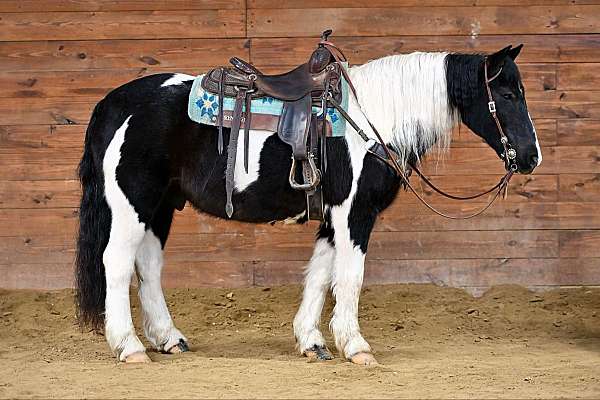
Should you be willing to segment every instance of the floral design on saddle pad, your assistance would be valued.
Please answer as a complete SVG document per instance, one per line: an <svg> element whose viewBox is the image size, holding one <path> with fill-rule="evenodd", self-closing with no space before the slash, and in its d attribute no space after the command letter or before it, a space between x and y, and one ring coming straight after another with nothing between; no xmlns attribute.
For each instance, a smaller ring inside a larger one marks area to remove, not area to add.
<svg viewBox="0 0 600 400"><path fill-rule="evenodd" d="M203 124L216 126L219 112L219 96L206 91L201 87L201 82L204 75L200 75L195 78L189 97L188 106L188 116L194 121ZM260 98L252 100L251 105L251 110L254 115L261 114L280 116L283 109L283 101L269 97ZM331 123L333 136L344 136L346 129L346 120L333 108L327 108L327 118ZM343 80L342 89L342 107L347 111L348 97L348 90L347 83ZM227 111L233 111L235 104L235 99L226 97L223 100L223 108ZM313 112L318 114L322 113L319 107L313 107Z"/></svg>

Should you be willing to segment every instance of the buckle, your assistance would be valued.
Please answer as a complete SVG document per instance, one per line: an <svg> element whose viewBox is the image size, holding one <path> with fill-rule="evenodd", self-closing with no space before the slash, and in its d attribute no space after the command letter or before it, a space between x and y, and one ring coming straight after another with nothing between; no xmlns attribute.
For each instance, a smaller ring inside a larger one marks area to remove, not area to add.
<svg viewBox="0 0 600 400"><path fill-rule="evenodd" d="M488 104L488 108L491 114L492 113L496 113L496 105L495 101L489 101Z"/></svg>

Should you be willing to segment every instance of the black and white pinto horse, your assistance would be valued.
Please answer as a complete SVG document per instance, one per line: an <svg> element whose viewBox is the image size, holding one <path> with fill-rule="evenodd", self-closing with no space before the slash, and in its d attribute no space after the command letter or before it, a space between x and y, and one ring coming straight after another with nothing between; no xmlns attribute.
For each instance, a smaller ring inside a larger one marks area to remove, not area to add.
<svg viewBox="0 0 600 400"><path fill-rule="evenodd" d="M104 324L106 340L120 361L149 362L145 348L135 332L130 309L129 288L134 272L138 278L145 336L157 350L172 353L188 350L187 339L174 325L161 289L162 256L175 210L190 202L198 211L225 219L225 171L227 154L217 154L217 128L190 121L186 110L193 77L182 74L158 74L135 80L112 91L96 105L87 132L79 173L83 189L76 267L78 290L77 299L80 322L99 328ZM348 125L346 136L327 138L328 169L322 180L326 216L318 231L314 251L306 270L303 297L293 325L299 353L323 359L331 358L319 325L325 294L331 288L336 302L330 326L339 355L358 364L375 364L370 346L361 335L358 320L358 305L369 238L378 214L392 203L401 187L401 179L390 166L367 151L367 143ZM348 69L361 103L350 97L348 112L369 137L375 138L367 117L405 164L418 159L434 146L446 148L450 141L452 128L462 121L501 156L504 150L494 121L489 111L484 79L484 56L476 54L417 53L385 57ZM271 132L253 131L250 136L250 160L247 174L241 163L236 163L233 219L257 223L294 218L302 222L306 213L305 193L291 189L287 179L291 164L291 148ZM491 90L502 126L517 156L518 172L528 174L543 160L527 107L524 90L515 60L522 47L506 48L487 57ZM226 143L230 131L225 129Z"/></svg>

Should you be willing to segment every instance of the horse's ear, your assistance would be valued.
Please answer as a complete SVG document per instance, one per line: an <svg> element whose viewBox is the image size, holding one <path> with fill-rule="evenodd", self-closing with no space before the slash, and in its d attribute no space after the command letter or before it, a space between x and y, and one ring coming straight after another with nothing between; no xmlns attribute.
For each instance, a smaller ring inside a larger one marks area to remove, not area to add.
<svg viewBox="0 0 600 400"><path fill-rule="evenodd" d="M523 47L523 44L521 44L509 50L508 56L513 60L515 60L520 53Z"/></svg>
<svg viewBox="0 0 600 400"><path fill-rule="evenodd" d="M489 74L493 75L498 72L500 68L502 68L513 46L507 46L501 50L488 56Z"/></svg>

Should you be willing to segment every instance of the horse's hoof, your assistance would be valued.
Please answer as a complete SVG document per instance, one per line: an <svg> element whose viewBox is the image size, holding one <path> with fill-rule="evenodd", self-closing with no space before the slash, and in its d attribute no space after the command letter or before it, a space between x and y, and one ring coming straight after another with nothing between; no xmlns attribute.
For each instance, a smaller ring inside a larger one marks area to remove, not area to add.
<svg viewBox="0 0 600 400"><path fill-rule="evenodd" d="M177 354L179 353L188 352L189 351L189 347L187 343L182 339L180 339L179 343L178 343L167 350L167 353L173 354Z"/></svg>
<svg viewBox="0 0 600 400"><path fill-rule="evenodd" d="M367 352L359 352L350 357L350 361L355 364L359 365L363 365L367 366L372 365L378 365L378 363L372 354Z"/></svg>
<svg viewBox="0 0 600 400"><path fill-rule="evenodd" d="M136 352L129 355L125 358L125 363L149 363L152 361L151 360L145 352Z"/></svg>
<svg viewBox="0 0 600 400"><path fill-rule="evenodd" d="M315 345L303 353L311 361L318 361L316 360L324 361L331 360L334 358L331 352L327 348L326 346L321 346Z"/></svg>

